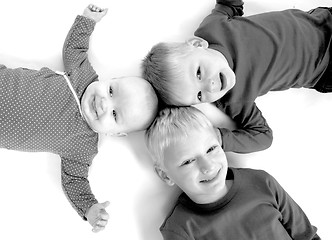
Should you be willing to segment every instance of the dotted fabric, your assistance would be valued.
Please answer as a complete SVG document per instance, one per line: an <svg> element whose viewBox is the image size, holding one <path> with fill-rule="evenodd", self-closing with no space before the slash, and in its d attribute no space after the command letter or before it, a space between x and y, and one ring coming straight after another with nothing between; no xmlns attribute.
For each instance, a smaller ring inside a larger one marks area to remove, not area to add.
<svg viewBox="0 0 332 240"><path fill-rule="evenodd" d="M0 66L0 147L14 150L34 152L49 152L57 154L61 157L61 169L62 187L70 202L81 217L86 220L84 216L87 209L97 201L91 191L88 179L88 171L94 157L98 151L98 134L91 130L80 114L79 109L73 95L68 86L64 77L47 68L36 70L21 68L11 69L1 64ZM99 79L88 60L87 53L89 45L89 38L95 26L95 22L82 16L77 16L74 23L67 36L63 49L63 59L66 72L79 99L81 99L83 92L90 83Z"/></svg>

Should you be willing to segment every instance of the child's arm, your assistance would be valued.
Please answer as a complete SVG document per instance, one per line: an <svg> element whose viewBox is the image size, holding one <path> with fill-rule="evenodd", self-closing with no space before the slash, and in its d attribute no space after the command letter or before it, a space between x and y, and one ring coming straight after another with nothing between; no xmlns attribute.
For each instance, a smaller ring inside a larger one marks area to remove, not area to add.
<svg viewBox="0 0 332 240"><path fill-rule="evenodd" d="M223 106L219 105L218 107L234 120L238 128L234 130L223 128L219 128L221 134L222 140L223 148L225 152L230 151L238 153L248 153L263 150L271 146L273 138L272 129L268 125L260 110L258 108L254 102L250 102L246 104L240 103Z"/></svg>
<svg viewBox="0 0 332 240"><path fill-rule="evenodd" d="M317 229L312 225L307 217L303 211L300 207L287 193L275 179L270 175L270 186L271 190L274 194L277 205L277 207L281 214L280 222L281 222L291 238L295 240L301 240L305 239L316 240L322 239L316 233Z"/></svg>
<svg viewBox="0 0 332 240"><path fill-rule="evenodd" d="M236 125L234 121L227 115L222 111L215 106L214 104L210 103L201 103L199 104L193 105L194 107L198 109L206 115L206 116L216 129L217 128L226 128L230 130L232 130L236 129Z"/></svg>
<svg viewBox="0 0 332 240"><path fill-rule="evenodd" d="M95 197L92 193L88 179L88 174L89 168L92 162L93 156L80 155L73 158L69 158L61 157L61 171L62 187L68 199L73 207L82 218L90 223L93 228L92 231L97 232L104 229L108 221L109 216L105 209L109 204L109 202L102 203L98 203Z"/></svg>
<svg viewBox="0 0 332 240"><path fill-rule="evenodd" d="M95 24L101 20L107 13L107 9L102 9L94 5L90 5L84 10L83 15L76 17L75 21L68 34L65 41L63 48L63 59L66 73L67 72L69 76L75 67L80 65L88 59L87 52L89 48L89 39L94 29ZM87 71L94 72L89 63L86 67Z"/></svg>
<svg viewBox="0 0 332 240"><path fill-rule="evenodd" d="M215 11L218 11L229 16L230 17L238 16L242 16L244 14L243 9L243 4L244 4L242 0L217 0L216 3Z"/></svg>

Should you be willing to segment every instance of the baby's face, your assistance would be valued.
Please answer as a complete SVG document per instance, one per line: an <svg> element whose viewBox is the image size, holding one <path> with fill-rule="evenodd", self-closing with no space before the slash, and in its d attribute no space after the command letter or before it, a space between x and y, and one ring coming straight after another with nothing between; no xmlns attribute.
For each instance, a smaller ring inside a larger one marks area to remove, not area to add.
<svg viewBox="0 0 332 240"><path fill-rule="evenodd" d="M142 100L145 99L146 92L150 90L147 82L143 79L136 77L127 77L125 78L115 78L107 80L92 82L87 88L81 100L81 106L83 114L88 124L95 132L102 133L111 133L115 134L120 133L126 133L139 130L145 124L146 116L152 115L151 114L146 107L146 102Z"/></svg>
<svg viewBox="0 0 332 240"><path fill-rule="evenodd" d="M170 180L178 186L195 202L201 204L214 202L224 196L227 191L227 188L225 182L228 166L226 155L221 147L215 132L212 128L207 129L192 130L184 141L181 141L167 148L164 153L164 170Z"/></svg>
<svg viewBox="0 0 332 240"><path fill-rule="evenodd" d="M224 96L235 84L235 75L233 71L230 67L225 57L218 51L208 48L191 46L195 48L185 57L181 61L181 70L184 74L183 78L173 80L172 84L174 84L175 91L179 93L176 100L182 105L192 105L200 103L213 102ZM182 89L179 91L175 89Z"/></svg>

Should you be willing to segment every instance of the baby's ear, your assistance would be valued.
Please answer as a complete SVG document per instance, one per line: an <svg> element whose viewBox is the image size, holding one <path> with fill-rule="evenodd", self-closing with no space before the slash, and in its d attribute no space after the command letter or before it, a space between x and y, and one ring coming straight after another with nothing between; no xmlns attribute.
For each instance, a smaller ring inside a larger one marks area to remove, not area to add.
<svg viewBox="0 0 332 240"><path fill-rule="evenodd" d="M207 41L202 38L194 36L194 37L187 39L186 43L192 46L197 47L208 48L209 45Z"/></svg>
<svg viewBox="0 0 332 240"><path fill-rule="evenodd" d="M154 167L155 171L161 180L162 180L170 186L173 186L174 184L174 183L167 175L167 173L158 166L156 166Z"/></svg>

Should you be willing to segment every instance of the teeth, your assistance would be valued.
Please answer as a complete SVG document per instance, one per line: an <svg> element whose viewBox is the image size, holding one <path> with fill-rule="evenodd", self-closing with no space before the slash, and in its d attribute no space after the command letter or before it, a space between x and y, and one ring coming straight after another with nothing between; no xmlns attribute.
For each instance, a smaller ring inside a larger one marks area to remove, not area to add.
<svg viewBox="0 0 332 240"><path fill-rule="evenodd" d="M220 171L220 169L215 176L214 176L210 179L201 180L200 182L208 182L214 180L218 175Z"/></svg>
<svg viewBox="0 0 332 240"><path fill-rule="evenodd" d="M222 73L220 72L219 74L220 80L223 80L224 77Z"/></svg>
<svg viewBox="0 0 332 240"><path fill-rule="evenodd" d="M212 180L213 179L208 179L210 180L203 180L200 182L208 182Z"/></svg>

